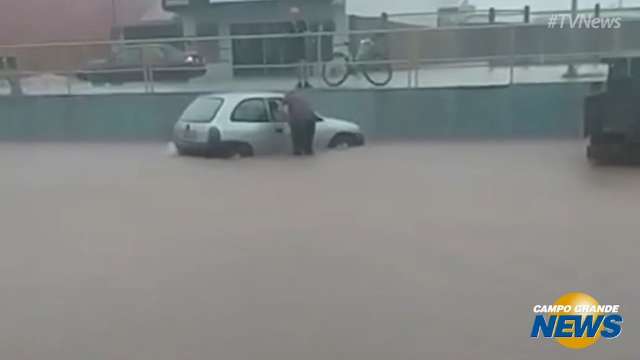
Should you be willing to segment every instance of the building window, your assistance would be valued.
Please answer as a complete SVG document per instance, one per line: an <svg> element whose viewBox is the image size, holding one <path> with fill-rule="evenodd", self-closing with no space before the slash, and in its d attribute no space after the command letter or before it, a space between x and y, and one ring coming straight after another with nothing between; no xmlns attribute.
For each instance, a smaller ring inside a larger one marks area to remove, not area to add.
<svg viewBox="0 0 640 360"><path fill-rule="evenodd" d="M233 40L233 65L239 65L271 65L296 64L303 59L309 62L318 62L318 37L303 37L304 32L335 31L335 25L333 21L327 21L322 23L314 22L302 24L290 22L233 24L231 28L231 35L285 34L300 33L300 37L256 39L239 39ZM294 67L290 68L261 68L258 66L254 69L238 69L233 72L237 75L277 75L290 72L297 71ZM329 60L333 51L333 36L323 36L321 40L320 49L323 59Z"/></svg>
<svg viewBox="0 0 640 360"><path fill-rule="evenodd" d="M220 48L218 40L207 40L205 41L199 41L194 44L195 50L206 59L207 62L211 63L215 63L220 61ZM219 34L218 23L201 22L196 24L196 36L203 37L218 36Z"/></svg>

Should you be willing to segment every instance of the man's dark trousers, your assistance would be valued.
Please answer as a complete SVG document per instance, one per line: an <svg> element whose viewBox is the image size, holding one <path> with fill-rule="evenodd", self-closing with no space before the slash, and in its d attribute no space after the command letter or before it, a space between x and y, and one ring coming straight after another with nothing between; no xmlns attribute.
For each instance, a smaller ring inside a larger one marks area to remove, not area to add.
<svg viewBox="0 0 640 360"><path fill-rule="evenodd" d="M311 120L304 120L292 121L290 124L294 155L312 155L314 152L314 140L316 128L316 124L315 119Z"/></svg>

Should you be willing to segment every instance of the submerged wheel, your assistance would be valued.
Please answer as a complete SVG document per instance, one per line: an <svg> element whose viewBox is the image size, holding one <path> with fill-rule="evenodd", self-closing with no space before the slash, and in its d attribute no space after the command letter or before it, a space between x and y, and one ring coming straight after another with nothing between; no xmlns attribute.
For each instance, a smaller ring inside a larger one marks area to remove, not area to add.
<svg viewBox="0 0 640 360"><path fill-rule="evenodd" d="M358 146L358 142L357 138L353 135L349 134L337 134L331 141L329 145L329 149L345 149L353 147Z"/></svg>
<svg viewBox="0 0 640 360"><path fill-rule="evenodd" d="M228 159L237 158L245 158L254 156L254 152L252 147L248 144L244 143L231 143L226 145L223 153L223 157Z"/></svg>

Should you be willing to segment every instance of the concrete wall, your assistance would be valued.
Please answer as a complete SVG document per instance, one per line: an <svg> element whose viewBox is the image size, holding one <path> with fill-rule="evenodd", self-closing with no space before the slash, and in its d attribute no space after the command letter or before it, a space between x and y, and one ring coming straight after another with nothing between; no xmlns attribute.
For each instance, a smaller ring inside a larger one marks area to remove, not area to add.
<svg viewBox="0 0 640 360"><path fill-rule="evenodd" d="M156 95L129 94L123 95L66 96L0 97L0 140L86 140L93 141L160 140L169 138L173 124L184 108L188 105L195 95L188 94Z"/></svg>
<svg viewBox="0 0 640 360"><path fill-rule="evenodd" d="M504 138L523 137L578 137L582 133L583 101L589 90L589 85L576 83L561 84L538 84L497 87L442 88L438 89L405 89L366 91L319 91L309 94L315 104L325 115L357 120L370 137L385 138L435 138L468 137Z"/></svg>
<svg viewBox="0 0 640 360"><path fill-rule="evenodd" d="M321 113L358 122L370 138L385 139L478 137L493 138L534 137L579 137L581 130L583 99L588 91L588 84L548 84L544 85L521 85L505 87L386 90L354 90L312 91L306 94ZM145 140L169 140L173 123L196 94L124 94L117 95L55 96L33 97L0 97L0 140L77 140L100 141Z"/></svg>

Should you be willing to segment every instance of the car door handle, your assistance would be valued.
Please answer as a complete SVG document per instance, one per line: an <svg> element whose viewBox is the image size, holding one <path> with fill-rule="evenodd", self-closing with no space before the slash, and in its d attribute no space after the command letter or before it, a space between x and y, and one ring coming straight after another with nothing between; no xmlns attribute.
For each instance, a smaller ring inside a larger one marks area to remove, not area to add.
<svg viewBox="0 0 640 360"><path fill-rule="evenodd" d="M281 134L285 132L284 128L276 128L275 131L277 133L281 133Z"/></svg>

